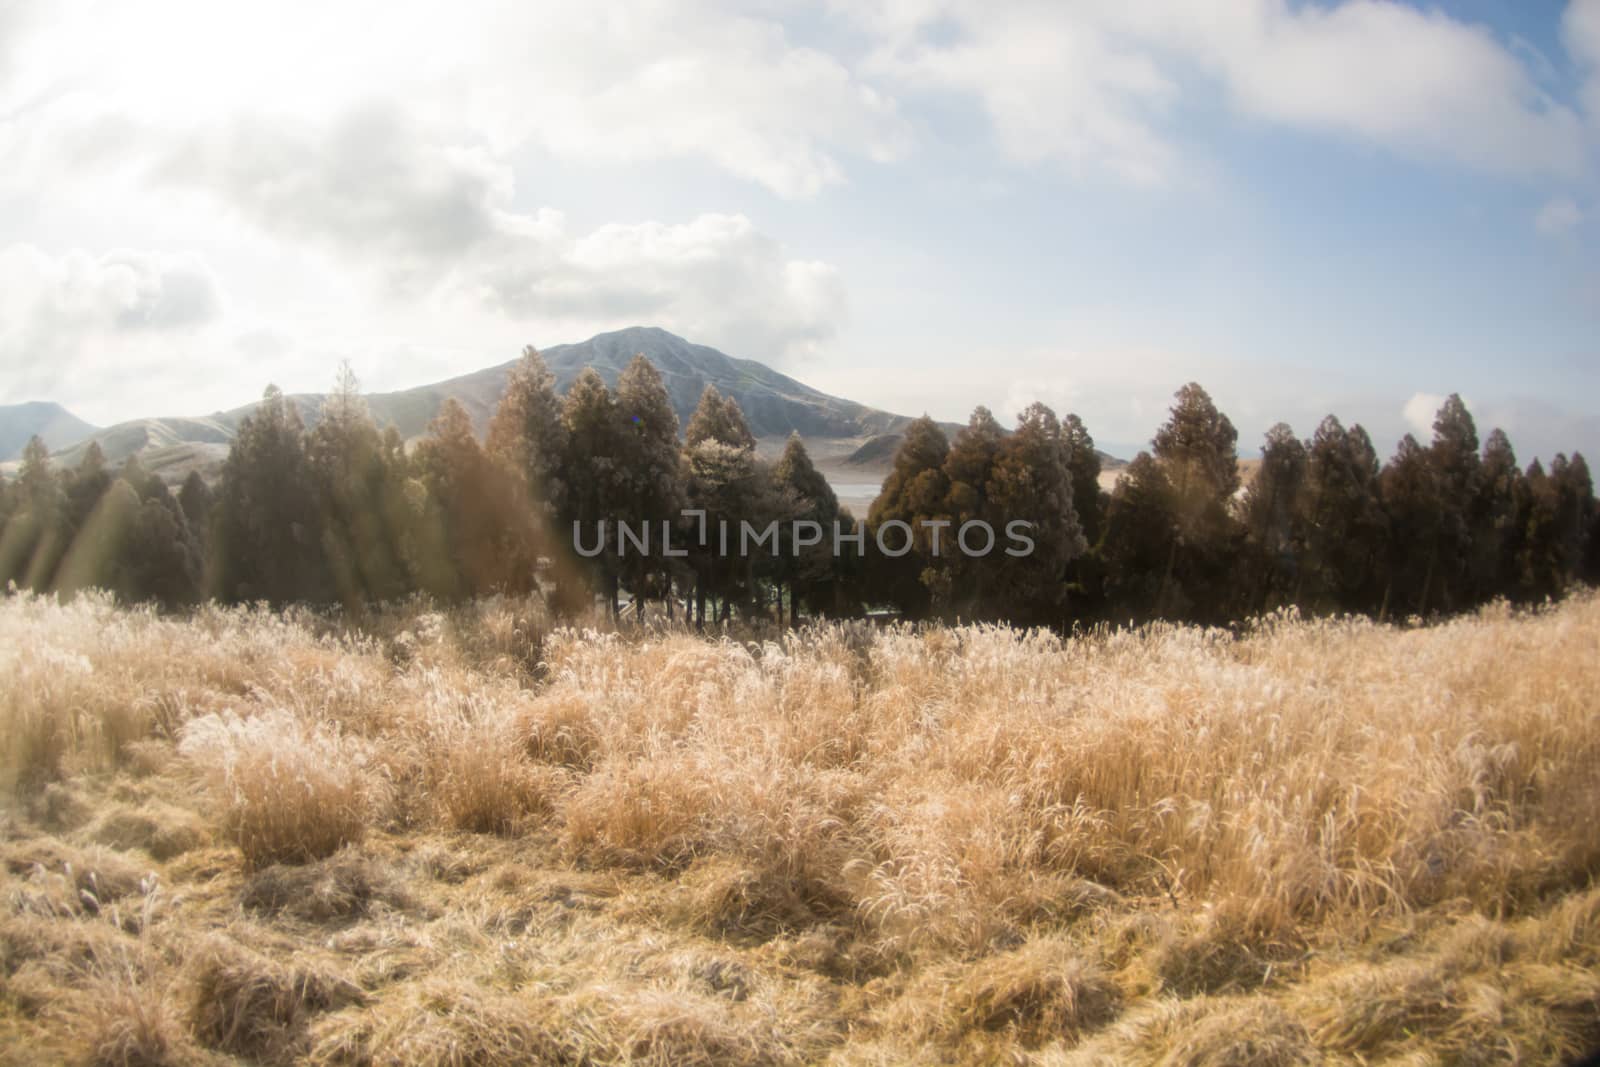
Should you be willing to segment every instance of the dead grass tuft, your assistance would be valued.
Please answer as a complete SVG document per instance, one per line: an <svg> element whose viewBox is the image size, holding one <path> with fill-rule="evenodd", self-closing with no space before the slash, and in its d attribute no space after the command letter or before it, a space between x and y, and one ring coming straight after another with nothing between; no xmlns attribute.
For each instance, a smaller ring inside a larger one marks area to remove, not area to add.
<svg viewBox="0 0 1600 1067"><path fill-rule="evenodd" d="M188 1020L195 1037L208 1049L270 1061L283 1061L302 1054L308 1023L314 1014L361 1003L365 996L357 986L321 970L278 963L217 934L188 956Z"/></svg>
<svg viewBox="0 0 1600 1067"><path fill-rule="evenodd" d="M366 918L379 909L408 910L416 904L400 879L385 861L355 848L347 848L332 856L303 866L276 865L253 873L246 882L241 895L242 906L253 911L318 923Z"/></svg>

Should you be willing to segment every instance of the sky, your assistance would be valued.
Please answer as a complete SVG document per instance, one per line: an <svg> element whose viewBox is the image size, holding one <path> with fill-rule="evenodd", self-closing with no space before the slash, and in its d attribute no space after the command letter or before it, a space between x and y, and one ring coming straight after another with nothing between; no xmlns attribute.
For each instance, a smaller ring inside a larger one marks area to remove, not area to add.
<svg viewBox="0 0 1600 1067"><path fill-rule="evenodd" d="M52 399L95 423L235 408L273 382L288 391L324 391L345 359L372 391L415 386L628 325L657 325L874 407L960 422L981 402L1006 422L1034 399L1080 415L1103 448L1125 456L1146 445L1180 385L1199 380L1238 427L1243 455L1279 420L1308 437L1326 413L1367 426L1385 456L1406 431L1426 436L1439 401L1459 391L1480 423L1508 431L1522 460L1600 445L1600 0L1465 0L1450 4L1265 0L831 0L500 2L117 0L0 0L0 403Z"/></svg>

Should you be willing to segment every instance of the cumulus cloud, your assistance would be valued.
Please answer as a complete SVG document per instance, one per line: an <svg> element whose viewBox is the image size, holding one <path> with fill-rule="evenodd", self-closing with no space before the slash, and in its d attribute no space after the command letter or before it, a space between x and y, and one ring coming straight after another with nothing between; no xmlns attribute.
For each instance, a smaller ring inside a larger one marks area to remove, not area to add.
<svg viewBox="0 0 1600 1067"><path fill-rule="evenodd" d="M584 234L572 234L560 211L516 211L512 170L483 145L450 140L451 131L412 121L391 108L371 104L326 123L250 118L198 137L175 152L160 170L166 180L204 189L264 232L310 242L377 274L388 293L412 300L433 296L459 304L464 297L511 318L627 324L649 322L684 329L700 339L776 361L810 351L833 334L845 312L844 288L835 267L793 257L742 214L705 214L685 223L611 223Z"/></svg>
<svg viewBox="0 0 1600 1067"><path fill-rule="evenodd" d="M1424 443L1431 440L1433 422L1438 411L1447 399L1442 395L1420 392L1416 392L1404 404L1401 414L1406 424L1414 435Z"/></svg>
<svg viewBox="0 0 1600 1067"><path fill-rule="evenodd" d="M203 327L217 318L221 305L216 284L204 263L191 256L122 250L98 256L78 250L55 257L25 243L0 248L0 365L7 368L5 391L12 400L51 396L72 383L74 376L104 373L103 346L129 351L157 347L168 338Z"/></svg>
<svg viewBox="0 0 1600 1067"><path fill-rule="evenodd" d="M562 158L621 164L683 158L700 160L787 197L806 197L844 181L849 158L896 159L910 147L911 128L893 99L862 80L837 55L795 41L770 5L732 0L692 0L671 4L640 4L619 0L509 5L488 0L399 7L376 0L221 7L192 0L153 0L136 8L60 0L63 13L37 43L31 90L70 83L71 99L58 105L79 138L129 132L130 125L106 126L105 115L117 115L148 137L173 129L213 127L255 107L304 121L350 109L374 92L395 108L424 119L469 127L500 152L536 145Z"/></svg>
<svg viewBox="0 0 1600 1067"><path fill-rule="evenodd" d="M881 75L909 88L935 87L964 91L981 98L1007 154L1023 160L1055 157L1077 168L1092 164L1145 185L1170 179L1178 161L1179 104L1215 86L1239 113L1275 124L1348 136L1402 153L1510 175L1574 175L1585 165L1582 119L1544 93L1512 47L1481 26L1397 3L1351 0L1332 6L1256 0L1225 4L1127 4L1117 0L996 8L974 0L881 0L873 6L848 5L883 41L873 61ZM1574 47L1588 47L1591 15L1569 19Z"/></svg>

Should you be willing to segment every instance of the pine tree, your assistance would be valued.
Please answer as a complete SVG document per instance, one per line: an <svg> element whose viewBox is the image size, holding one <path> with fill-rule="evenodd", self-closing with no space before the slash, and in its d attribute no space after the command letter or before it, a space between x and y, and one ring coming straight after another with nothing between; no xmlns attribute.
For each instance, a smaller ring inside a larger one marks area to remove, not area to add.
<svg viewBox="0 0 1600 1067"><path fill-rule="evenodd" d="M643 621L645 599L652 593L671 596L662 577L667 573L659 540L665 525L676 525L687 499L681 467L677 417L658 371L642 354L636 356L619 376L615 397L621 454L618 468L622 508L615 518L628 522L633 530L645 530L650 546L650 555L635 551L624 559L639 620Z"/></svg>
<svg viewBox="0 0 1600 1067"><path fill-rule="evenodd" d="M427 510L435 527L442 529L449 567L423 563L436 574L453 575L436 586L435 594L446 598L528 591L534 580L533 530L514 476L490 460L477 440L465 408L454 397L446 399L416 450L413 465L434 506Z"/></svg>
<svg viewBox="0 0 1600 1067"><path fill-rule="evenodd" d="M1521 534L1518 528L1518 517L1526 487L1510 439L1497 427L1485 439L1479 464L1476 489L1470 502L1467 515L1469 538L1469 584L1470 602L1483 602L1496 597L1510 597L1516 592L1516 560L1520 550Z"/></svg>
<svg viewBox="0 0 1600 1067"><path fill-rule="evenodd" d="M944 506L922 512L917 518L950 523L941 533L941 555L932 556L930 532L919 529L918 547L926 558L922 577L936 605L971 618L986 615L983 602L991 590L986 588L985 579L994 568L994 562L964 557L955 541L964 522L989 522L995 517L989 496L995 465L1007 435L988 408L980 405L972 412L968 424L959 431L946 454L943 469L948 489Z"/></svg>
<svg viewBox="0 0 1600 1067"><path fill-rule="evenodd" d="M408 592L409 583L400 549L400 533L385 521L386 501L397 492L405 471L389 465L382 441L350 366L342 364L334 391L326 398L316 427L307 436L307 461L316 495L323 551L334 586L333 592L348 610L356 610L369 601L393 600Z"/></svg>
<svg viewBox="0 0 1600 1067"><path fill-rule="evenodd" d="M604 550L590 561L590 568L606 589L613 614L617 613L618 551L616 520L623 508L626 482L622 466L627 452L621 437L615 399L595 370L586 367L566 393L562 409L562 421L567 433L567 452L562 467L567 488L567 511L562 524L580 538L585 548L591 546L604 530Z"/></svg>
<svg viewBox="0 0 1600 1067"><path fill-rule="evenodd" d="M1302 497L1305 550L1294 601L1316 611L1376 611L1381 596L1387 557L1387 521L1379 495L1379 464L1368 434L1357 424L1346 430L1335 416L1328 415L1319 426L1309 446L1306 467L1306 490Z"/></svg>
<svg viewBox="0 0 1600 1067"><path fill-rule="evenodd" d="M1440 557L1438 548L1445 514L1438 471L1427 452L1409 433L1400 442L1396 454L1383 469L1380 484L1390 532L1385 591L1380 609L1380 617L1401 613L1426 615L1435 603L1431 600Z"/></svg>
<svg viewBox="0 0 1600 1067"><path fill-rule="evenodd" d="M820 614L837 609L837 590L832 543L834 524L841 517L837 497L824 476L816 469L798 432L792 432L773 474L786 505L782 576L789 584L789 619L791 627L799 624L799 604L806 602L813 613ZM794 540L794 522L813 522L822 530L821 541L799 548Z"/></svg>
<svg viewBox="0 0 1600 1067"><path fill-rule="evenodd" d="M111 487L112 479L106 468L104 453L97 441L90 441L78 465L63 481L67 504L65 519L68 527L73 534L82 529L101 497Z"/></svg>
<svg viewBox="0 0 1600 1067"><path fill-rule="evenodd" d="M269 386L257 408L243 419L223 469L216 510L214 587L217 597L230 601L264 600L277 605L299 601L322 602L330 596L332 584L323 552L320 516L304 446L304 429L298 412L275 386Z"/></svg>
<svg viewBox="0 0 1600 1067"><path fill-rule="evenodd" d="M1162 465L1146 452L1140 452L1123 470L1110 497L1106 515L1106 529L1103 544L1108 615L1117 622L1141 621L1164 612L1184 613L1188 606L1180 599L1182 591L1169 589L1164 579L1179 534L1174 490Z"/></svg>
<svg viewBox="0 0 1600 1067"><path fill-rule="evenodd" d="M1451 394L1442 405L1433 423L1433 439L1429 449L1429 460L1435 472L1440 512L1432 566L1435 586L1430 595L1438 607L1448 611L1466 607L1470 602L1472 537L1471 515L1473 502L1479 491L1480 462L1478 438L1474 421L1458 394Z"/></svg>
<svg viewBox="0 0 1600 1067"><path fill-rule="evenodd" d="M1248 552L1241 563L1247 573L1244 585L1252 590L1249 608L1258 612L1295 602L1300 585L1299 570L1305 555L1306 534L1304 523L1308 460L1307 449L1287 424L1278 423L1266 432L1260 466L1241 503Z"/></svg>
<svg viewBox="0 0 1600 1067"><path fill-rule="evenodd" d="M48 448L36 434L24 448L16 483L12 489L12 515L0 540L0 585L12 581L38 592L49 589L57 568L70 543L70 527L67 520L68 503L60 481L52 468Z"/></svg>
<svg viewBox="0 0 1600 1067"><path fill-rule="evenodd" d="M1102 531L1107 496L1100 486L1102 463L1094 441L1078 415L1069 413L1062 420L1062 436L1068 447L1068 465L1072 480L1074 506L1086 543L1091 547L1099 544Z"/></svg>
<svg viewBox="0 0 1600 1067"><path fill-rule="evenodd" d="M1163 617L1178 618L1188 615L1200 621L1219 621L1229 613L1227 578L1231 559L1236 552L1236 528L1230 508L1239 483L1235 428L1198 383L1189 383L1178 391L1168 420L1158 431L1153 441L1153 457L1161 466L1171 489L1178 534L1170 546L1154 610ZM1177 610L1179 601L1190 605L1188 613Z"/></svg>
<svg viewBox="0 0 1600 1067"><path fill-rule="evenodd" d="M732 397L724 398L713 385L707 383L696 409L692 414L684 435L685 447L692 448L708 440L715 440L735 449L754 448L755 441L740 409Z"/></svg>
<svg viewBox="0 0 1600 1067"><path fill-rule="evenodd" d="M951 485L944 469L950 445L942 429L926 414L907 425L893 460L892 468L867 516L867 557L872 563L869 575L873 596L895 603L904 615L914 618L925 615L934 597L922 574L930 567L932 530L924 526L924 520L944 520ZM893 521L910 526L912 551L900 556L887 556L879 551L879 532L884 546L898 552L906 535L900 528L885 529Z"/></svg>
<svg viewBox="0 0 1600 1067"><path fill-rule="evenodd" d="M1073 504L1068 445L1054 412L1037 402L1020 413L1016 429L1001 442L987 487L989 518L997 539L996 549L978 561L980 570L989 574L989 612L1022 623L1060 624L1067 598L1067 567L1086 547ZM1005 553L1005 529L1015 521L1029 522L1028 537L1034 542L1031 554L1013 557Z"/></svg>
<svg viewBox="0 0 1600 1067"><path fill-rule="evenodd" d="M565 488L562 466L567 454L567 431L561 415L561 402L555 390L555 378L536 349L529 345L509 375L507 388L489 425L486 449L493 458L519 473L535 506L553 519L565 510Z"/></svg>

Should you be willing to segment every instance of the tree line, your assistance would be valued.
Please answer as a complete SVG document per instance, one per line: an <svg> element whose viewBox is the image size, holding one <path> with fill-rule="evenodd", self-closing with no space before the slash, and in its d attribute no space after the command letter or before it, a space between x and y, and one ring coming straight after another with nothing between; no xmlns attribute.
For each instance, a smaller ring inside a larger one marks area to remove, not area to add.
<svg viewBox="0 0 1600 1067"><path fill-rule="evenodd" d="M1590 473L1580 454L1522 468L1500 429L1483 441L1459 396L1443 403L1426 446L1408 434L1382 464L1365 430L1329 415L1307 441L1281 423L1267 432L1257 473L1242 492L1235 427L1196 383L1178 391L1168 419L1107 494L1093 440L1081 419L1032 404L1009 432L982 406L952 440L927 416L908 425L880 494L860 521L841 505L795 435L775 462L762 458L738 404L708 385L683 432L658 371L639 355L610 389L591 367L562 396L538 352L526 348L480 443L466 409L450 398L414 446L375 423L347 366L311 430L275 387L242 423L215 488L192 472L175 495L133 458L114 474L94 443L74 469L54 470L42 441L30 441L15 479L0 483L0 583L64 593L95 586L174 609L204 601L333 604L354 612L419 593L445 603L493 593L540 594L559 613L603 603L642 619L655 610L703 624L850 615L887 607L904 617L991 620L1055 626L1162 618L1216 624L1291 605L1312 613L1356 612L1388 617L1457 612L1496 598L1533 603L1600 576L1600 526ZM1025 556L952 552L955 533L976 520L1000 528L1019 518L1029 523L1033 551ZM725 524L777 529L775 542L742 554L700 534ZM681 555L631 551L618 525L672 533ZM836 552L832 535L810 544L795 538L797 520L851 532L860 551ZM910 551L885 553L876 534L903 522ZM591 538L606 524L596 552L574 551L575 528Z"/></svg>

